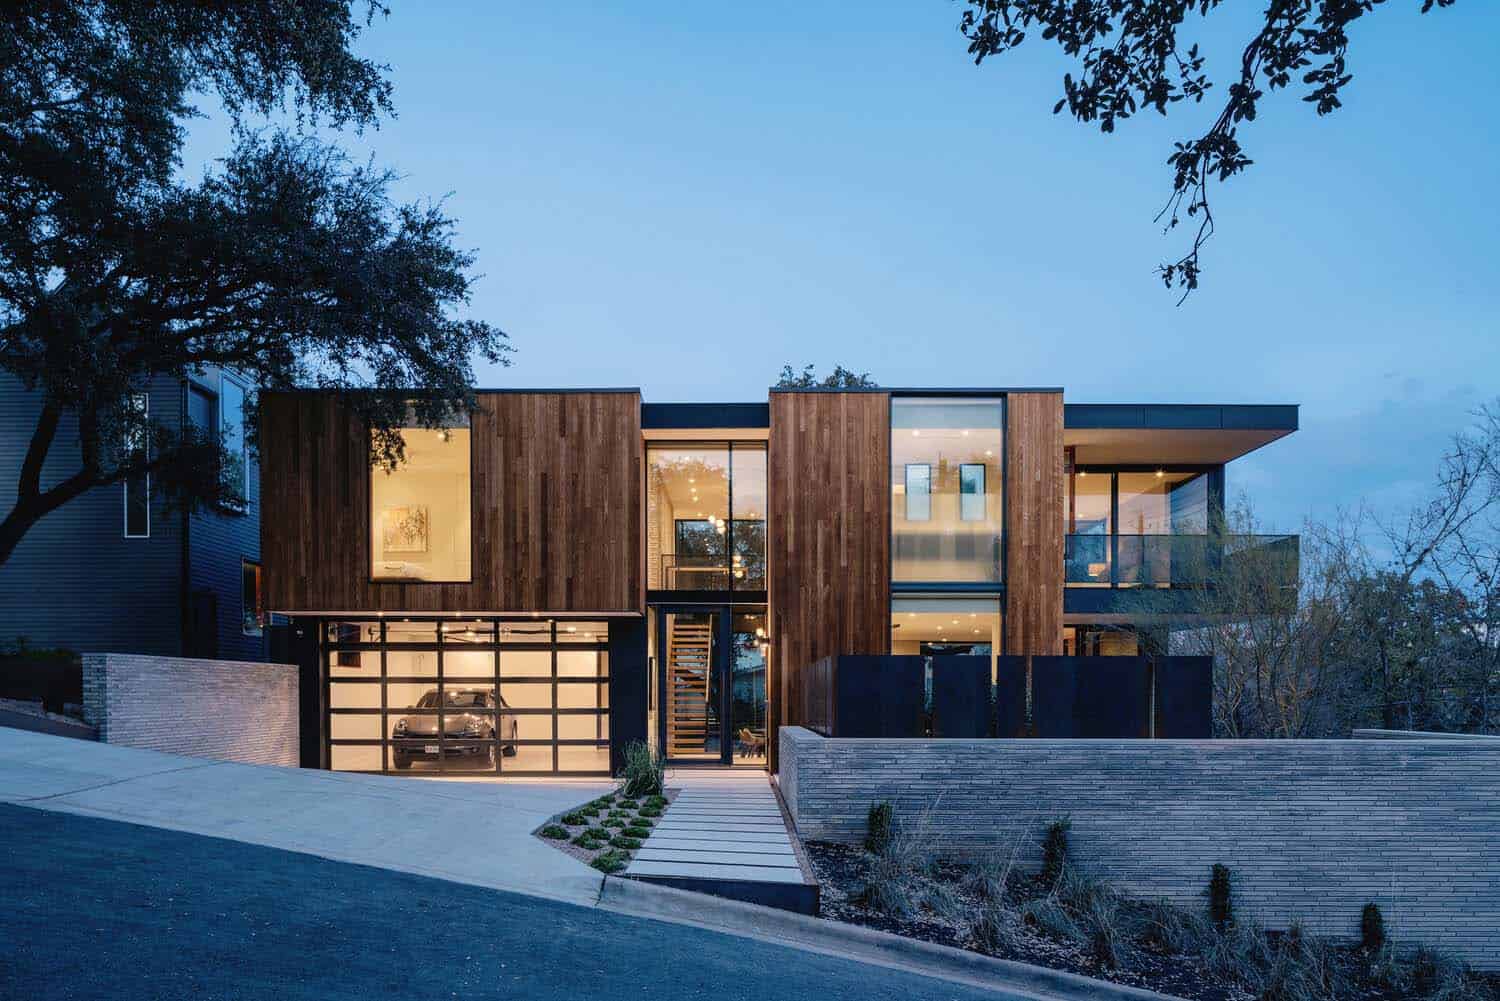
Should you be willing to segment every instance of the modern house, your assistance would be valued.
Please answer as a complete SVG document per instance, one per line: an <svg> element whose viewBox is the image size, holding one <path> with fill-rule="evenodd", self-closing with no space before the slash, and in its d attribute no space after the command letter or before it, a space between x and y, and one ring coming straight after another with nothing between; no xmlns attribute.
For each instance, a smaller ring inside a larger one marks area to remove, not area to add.
<svg viewBox="0 0 1500 1001"><path fill-rule="evenodd" d="M134 653L256 661L265 658L264 611L261 594L259 479L253 453L245 448L243 412L252 384L236 375L211 368L184 380L162 376L154 379L136 401L147 415L172 428L190 422L216 433L222 428L231 451L238 450L241 460L229 473L240 478L245 505L191 513L169 509L146 475L89 491L41 519L0 569L0 643L86 652ZM41 406L40 393L27 391L15 378L0 374L0 507L9 507ZM64 420L43 470L44 483L59 481L78 469L75 423Z"/></svg>
<svg viewBox="0 0 1500 1001"><path fill-rule="evenodd" d="M316 391L261 394L262 537L268 610L291 617L282 655L304 663L304 763L345 770L521 774L609 772L627 743L645 739L670 761L774 766L776 727L807 722L809 695L829 657L967 658L996 689L1031 659L1166 654L1175 592L1204 583L1201 567L1213 565L1227 463L1297 429L1296 406L1065 405L1062 389L772 390L767 403L644 404L638 389L480 391L476 411L448 427L406 429L406 459L392 471L370 464L370 433L338 397Z"/></svg>

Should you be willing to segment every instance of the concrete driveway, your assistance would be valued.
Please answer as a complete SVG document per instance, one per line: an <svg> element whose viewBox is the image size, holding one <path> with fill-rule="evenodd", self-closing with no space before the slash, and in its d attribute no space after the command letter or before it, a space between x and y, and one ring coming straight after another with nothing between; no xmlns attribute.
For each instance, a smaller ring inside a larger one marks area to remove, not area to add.
<svg viewBox="0 0 1500 1001"><path fill-rule="evenodd" d="M0 728L0 801L223 838L486 887L587 904L597 901L602 879L598 872L529 835L551 815L607 791L611 784L603 780L434 781L220 762Z"/></svg>

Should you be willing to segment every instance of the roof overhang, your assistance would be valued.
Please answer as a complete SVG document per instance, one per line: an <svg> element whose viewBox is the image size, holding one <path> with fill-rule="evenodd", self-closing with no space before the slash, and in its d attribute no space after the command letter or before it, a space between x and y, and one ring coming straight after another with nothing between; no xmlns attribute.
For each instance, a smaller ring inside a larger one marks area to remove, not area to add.
<svg viewBox="0 0 1500 1001"><path fill-rule="evenodd" d="M1226 463L1298 430L1298 409L1296 405L1175 405L1066 404L1064 444L1074 449L1074 461L1081 465L1157 465L1165 463L1189 465L1214 465Z"/></svg>

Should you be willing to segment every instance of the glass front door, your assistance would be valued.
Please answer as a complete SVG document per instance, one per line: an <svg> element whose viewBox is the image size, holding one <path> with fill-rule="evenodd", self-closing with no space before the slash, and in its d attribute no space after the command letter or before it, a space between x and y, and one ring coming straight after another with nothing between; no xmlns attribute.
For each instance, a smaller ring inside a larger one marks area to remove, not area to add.
<svg viewBox="0 0 1500 1001"><path fill-rule="evenodd" d="M766 742L767 640L765 611L717 606L660 608L656 618L658 668L659 740L668 761L680 763L737 764L764 766Z"/></svg>

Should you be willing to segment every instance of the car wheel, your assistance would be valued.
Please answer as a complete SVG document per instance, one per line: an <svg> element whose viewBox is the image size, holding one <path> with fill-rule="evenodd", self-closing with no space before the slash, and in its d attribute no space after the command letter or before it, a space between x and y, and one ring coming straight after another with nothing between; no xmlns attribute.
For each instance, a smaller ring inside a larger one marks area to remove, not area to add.
<svg viewBox="0 0 1500 1001"><path fill-rule="evenodd" d="M398 770L407 770L410 766L410 758L406 755L399 752L393 752L393 765Z"/></svg>
<svg viewBox="0 0 1500 1001"><path fill-rule="evenodd" d="M502 750L503 755L507 757L514 757L517 753L517 747L513 744L506 744Z"/></svg>

